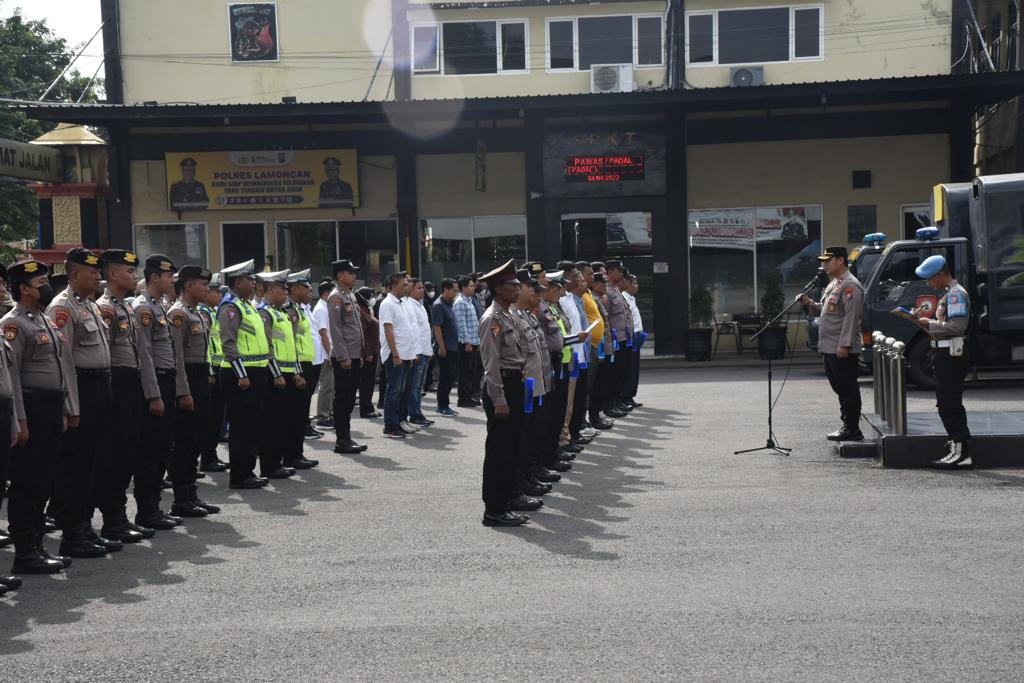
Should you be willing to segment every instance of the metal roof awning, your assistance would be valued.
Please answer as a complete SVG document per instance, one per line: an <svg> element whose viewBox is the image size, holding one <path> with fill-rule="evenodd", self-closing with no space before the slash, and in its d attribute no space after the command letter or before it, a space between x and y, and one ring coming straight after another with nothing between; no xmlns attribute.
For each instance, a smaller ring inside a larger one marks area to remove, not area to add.
<svg viewBox="0 0 1024 683"><path fill-rule="evenodd" d="M578 94L374 102L333 102L242 104L158 103L125 105L56 103L15 105L32 118L95 125L122 124L138 126L260 124L271 123L378 122L400 119L428 120L432 118L518 118L529 112L545 115L658 113L670 109L692 112L706 112L811 107L871 105L945 100L968 106L979 106L1000 102L1024 94L1024 70L998 73L925 76L760 86L742 88L730 87L600 94Z"/></svg>

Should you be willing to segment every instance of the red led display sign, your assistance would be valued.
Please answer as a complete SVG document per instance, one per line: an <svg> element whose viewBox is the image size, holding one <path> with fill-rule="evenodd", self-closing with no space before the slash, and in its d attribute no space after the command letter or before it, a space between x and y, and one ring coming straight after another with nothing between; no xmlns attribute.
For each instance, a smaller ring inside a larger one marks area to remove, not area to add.
<svg viewBox="0 0 1024 683"><path fill-rule="evenodd" d="M645 176L645 158L641 153L631 155L583 156L567 157L564 172L566 181L570 182L591 183L602 183L617 182L629 180L643 180Z"/></svg>

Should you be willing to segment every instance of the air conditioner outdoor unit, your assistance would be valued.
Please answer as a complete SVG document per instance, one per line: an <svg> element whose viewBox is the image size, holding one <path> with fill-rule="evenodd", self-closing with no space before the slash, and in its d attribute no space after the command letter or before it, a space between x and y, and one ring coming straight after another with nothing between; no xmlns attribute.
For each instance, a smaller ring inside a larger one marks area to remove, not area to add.
<svg viewBox="0 0 1024 683"><path fill-rule="evenodd" d="M746 87L764 85L764 68L760 66L749 66L747 67L732 67L730 71L730 83L732 87Z"/></svg>
<svg viewBox="0 0 1024 683"><path fill-rule="evenodd" d="M632 64L596 64L591 66L591 93L606 93L629 92L634 91L634 73Z"/></svg>

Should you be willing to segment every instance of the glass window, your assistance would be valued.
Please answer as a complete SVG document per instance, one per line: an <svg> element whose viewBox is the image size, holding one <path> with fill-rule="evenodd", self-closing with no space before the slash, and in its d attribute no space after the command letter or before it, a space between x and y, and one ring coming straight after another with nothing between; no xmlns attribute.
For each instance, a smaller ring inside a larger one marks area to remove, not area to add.
<svg viewBox="0 0 1024 683"><path fill-rule="evenodd" d="M422 278L437 283L444 277L465 274L473 271L472 250L473 218L449 218L447 219L420 219L420 226Z"/></svg>
<svg viewBox="0 0 1024 683"><path fill-rule="evenodd" d="M206 223L184 223L182 224L136 225L134 229L135 237L135 250L143 260L150 254L163 254L169 256L178 267L186 264L207 265Z"/></svg>
<svg viewBox="0 0 1024 683"><path fill-rule="evenodd" d="M852 205L848 207L848 243L860 243L863 239L865 235L875 232L877 224L877 205Z"/></svg>
<svg viewBox="0 0 1024 683"><path fill-rule="evenodd" d="M527 69L526 46L526 23L501 23L501 70L506 71L522 71Z"/></svg>
<svg viewBox="0 0 1024 683"><path fill-rule="evenodd" d="M526 260L526 216L498 216L496 217L482 217L473 219L473 229L475 264L474 269L478 272L487 272L512 259L518 264Z"/></svg>
<svg viewBox="0 0 1024 683"><path fill-rule="evenodd" d="M413 26L413 72L418 73L437 73L439 69L438 46L438 28L436 24L427 26Z"/></svg>
<svg viewBox="0 0 1024 683"><path fill-rule="evenodd" d="M920 250L916 249L908 249L891 253L878 277L878 296L883 299L899 300L903 293L905 286L918 279L915 273L916 268L920 265L922 258Z"/></svg>
<svg viewBox="0 0 1024 683"><path fill-rule="evenodd" d="M814 58L820 56L820 25L821 11L818 7L808 9L794 9L794 58L798 59L805 58Z"/></svg>
<svg viewBox="0 0 1024 683"><path fill-rule="evenodd" d="M785 7L765 9L718 11L718 64L739 64L788 61L790 57L790 9Z"/></svg>
<svg viewBox="0 0 1024 683"><path fill-rule="evenodd" d="M360 269L357 277L366 285L372 287L380 287L387 276L398 270L397 233L397 223L393 220L347 220L338 222L339 245L339 258L352 260Z"/></svg>
<svg viewBox="0 0 1024 683"><path fill-rule="evenodd" d="M690 63L712 63L714 59L714 14L709 14L688 16L688 51Z"/></svg>
<svg viewBox="0 0 1024 683"><path fill-rule="evenodd" d="M549 61L548 68L553 69L575 69L574 44L574 23L570 20L554 21L548 23L548 41Z"/></svg>
<svg viewBox="0 0 1024 683"><path fill-rule="evenodd" d="M765 284L773 274L778 276L787 300L791 300L814 276L820 266L816 258L822 251L821 234L822 206L798 206L794 207L768 207L755 209L755 223L757 234L756 264L757 262L759 298Z"/></svg>
<svg viewBox="0 0 1024 683"><path fill-rule="evenodd" d="M442 24L444 74L489 74L497 73L497 47L496 22L486 21L484 22L455 22Z"/></svg>
<svg viewBox="0 0 1024 683"><path fill-rule="evenodd" d="M589 70L592 64L633 64L633 20L631 16L617 16L615 17L582 17L578 19L579 61L581 70Z"/></svg>
<svg viewBox="0 0 1024 683"><path fill-rule="evenodd" d="M661 17L638 17L636 23L637 57L637 66L644 66L661 65L663 61L663 40L662 21Z"/></svg>
<svg viewBox="0 0 1024 683"><path fill-rule="evenodd" d="M331 278L330 264L336 257L336 238L334 221L304 221L300 222L280 222L276 223L277 233L277 269L303 270L311 267L311 279Z"/></svg>

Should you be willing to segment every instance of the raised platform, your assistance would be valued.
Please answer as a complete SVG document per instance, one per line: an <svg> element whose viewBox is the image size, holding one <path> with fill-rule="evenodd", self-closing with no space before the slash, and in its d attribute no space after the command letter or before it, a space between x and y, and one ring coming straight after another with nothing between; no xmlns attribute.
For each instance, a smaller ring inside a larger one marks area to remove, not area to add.
<svg viewBox="0 0 1024 683"><path fill-rule="evenodd" d="M875 457L880 457L884 467L905 468L927 467L931 461L942 456L947 438L937 412L907 414L907 435L894 434L885 422L873 413L865 416L871 430L865 430L867 440L860 444L840 444L840 454L844 457L871 457L872 443ZM968 412L968 421L972 434L971 455L976 466L985 468L1011 467L1024 469L1024 412Z"/></svg>

